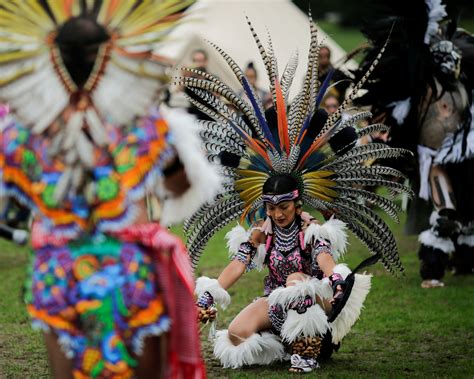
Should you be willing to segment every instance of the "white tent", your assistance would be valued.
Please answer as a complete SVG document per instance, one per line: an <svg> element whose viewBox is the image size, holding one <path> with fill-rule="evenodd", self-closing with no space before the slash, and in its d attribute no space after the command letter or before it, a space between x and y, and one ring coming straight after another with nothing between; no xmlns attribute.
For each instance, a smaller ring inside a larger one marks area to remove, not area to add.
<svg viewBox="0 0 474 379"><path fill-rule="evenodd" d="M266 45L267 39L267 29L271 37L274 48L279 64L279 71L282 72L289 58L296 49L299 54L299 64L293 84L293 91L290 93L294 96L304 76L310 39L309 22L308 16L289 0L199 0L189 10L189 17L170 34L168 42L158 52L175 60L178 66L190 65L192 51L196 49L203 49L208 52L209 58L208 70L236 89L239 89L237 80L233 76L232 72L218 53L206 40L213 42L229 54L240 67L245 67L249 60L253 62L259 74L258 85L264 88L268 88L268 83L259 53L248 26L245 16L249 18L257 32L262 42ZM336 62L344 56L345 52L318 27L319 40L324 40L324 44L332 50L332 61ZM351 61L344 67L351 68L355 66L355 62ZM313 15L318 10L312 9Z"/></svg>

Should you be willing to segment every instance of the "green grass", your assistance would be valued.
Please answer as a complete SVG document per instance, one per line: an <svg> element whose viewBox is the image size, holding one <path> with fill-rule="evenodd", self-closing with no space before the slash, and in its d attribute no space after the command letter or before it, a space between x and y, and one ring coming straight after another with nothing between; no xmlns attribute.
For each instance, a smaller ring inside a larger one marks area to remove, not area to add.
<svg viewBox="0 0 474 379"><path fill-rule="evenodd" d="M474 354L474 320L472 316L474 309L474 277L457 277L447 274L445 289L421 290L416 253L418 246L415 237L402 236L401 226L393 224L406 272L400 279L387 274L380 264L370 267L368 271L374 274L373 287L360 320L342 344L341 348L329 362L324 362L318 375L322 377L403 377L474 377L474 364L472 358ZM228 310L220 312L219 328L224 328L243 306L261 294L264 273L252 272L243 277L230 291L232 303ZM213 359L208 341L203 337L209 376L213 378L252 378L258 376L264 378L289 378L293 376L286 373L286 366L282 364L266 368L253 367L238 371L221 369L217 361ZM212 240L202 259L202 263L196 273L215 277L225 263L226 257L221 234ZM353 267L369 254L356 239L351 238L351 246L346 261Z"/></svg>
<svg viewBox="0 0 474 379"><path fill-rule="evenodd" d="M474 317L474 277L457 277L447 274L445 289L424 290L419 287L418 262L416 256L417 244L415 238L402 236L400 225L392 225L396 234L406 273L402 278L396 278L387 274L379 263L368 270L374 275L373 286L360 320L343 342L341 348L329 362L324 362L317 376L342 378L346 376L363 378L398 377L474 377ZM48 371L45 352L40 334L31 330L21 298L22 285L26 276L28 251L0 241L0 273L2 280L0 290L0 378L36 378L47 375ZM278 364L268 367L252 367L239 370L223 370L212 356L210 344L207 340L207 329L203 329L202 337L209 378L290 378L285 364ZM234 316L254 298L261 295L263 274L255 271L247 274L229 291L232 297L231 307L219 313L219 328L225 328ZM216 277L228 261L223 239L226 229L212 239L202 258L196 274ZM346 261L353 267L369 254L366 249L352 237Z"/></svg>

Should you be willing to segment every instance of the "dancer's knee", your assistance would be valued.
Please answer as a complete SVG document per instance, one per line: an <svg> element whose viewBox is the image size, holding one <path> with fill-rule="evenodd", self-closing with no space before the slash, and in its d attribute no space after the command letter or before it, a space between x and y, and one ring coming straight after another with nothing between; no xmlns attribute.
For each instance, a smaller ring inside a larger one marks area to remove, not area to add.
<svg viewBox="0 0 474 379"><path fill-rule="evenodd" d="M246 339L251 336L254 332L251 328L246 327L242 325L236 325L232 323L231 324L228 329L229 340L231 341L234 346L238 346L240 344Z"/></svg>
<svg viewBox="0 0 474 379"><path fill-rule="evenodd" d="M305 275L301 273L297 272L295 273L293 273L288 276L286 282L286 286L291 286L295 284L295 281L300 281L305 279Z"/></svg>

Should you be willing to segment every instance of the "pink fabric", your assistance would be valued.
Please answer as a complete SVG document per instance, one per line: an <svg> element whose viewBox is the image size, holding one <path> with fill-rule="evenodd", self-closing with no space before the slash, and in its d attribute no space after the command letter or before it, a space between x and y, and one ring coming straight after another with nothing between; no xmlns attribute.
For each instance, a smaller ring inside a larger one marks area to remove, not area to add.
<svg viewBox="0 0 474 379"><path fill-rule="evenodd" d="M52 233L48 232L40 221L34 221L32 225L31 232L31 243L33 249L39 249L46 246L54 246L58 247L66 245L71 239L67 237L58 235L57 233Z"/></svg>
<svg viewBox="0 0 474 379"><path fill-rule="evenodd" d="M129 242L138 242L152 249L155 254L156 270L163 290L168 313L172 321L172 327L170 333L170 345L167 378L172 379L201 379L206 377L205 367L201 355L197 319L197 310L194 297L194 281L188 255L183 244L179 238L173 235L159 225L154 223L143 224L131 226L116 234L119 239Z"/></svg>

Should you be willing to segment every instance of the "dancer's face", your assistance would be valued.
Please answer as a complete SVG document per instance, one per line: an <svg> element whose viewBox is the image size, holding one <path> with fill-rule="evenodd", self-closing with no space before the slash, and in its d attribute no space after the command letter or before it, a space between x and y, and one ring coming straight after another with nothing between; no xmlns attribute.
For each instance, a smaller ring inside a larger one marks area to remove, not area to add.
<svg viewBox="0 0 474 379"><path fill-rule="evenodd" d="M276 225L283 228L288 226L295 220L298 209L296 205L295 201L291 200L289 201L284 201L275 205L270 203L266 203L266 210L267 216L271 218Z"/></svg>

